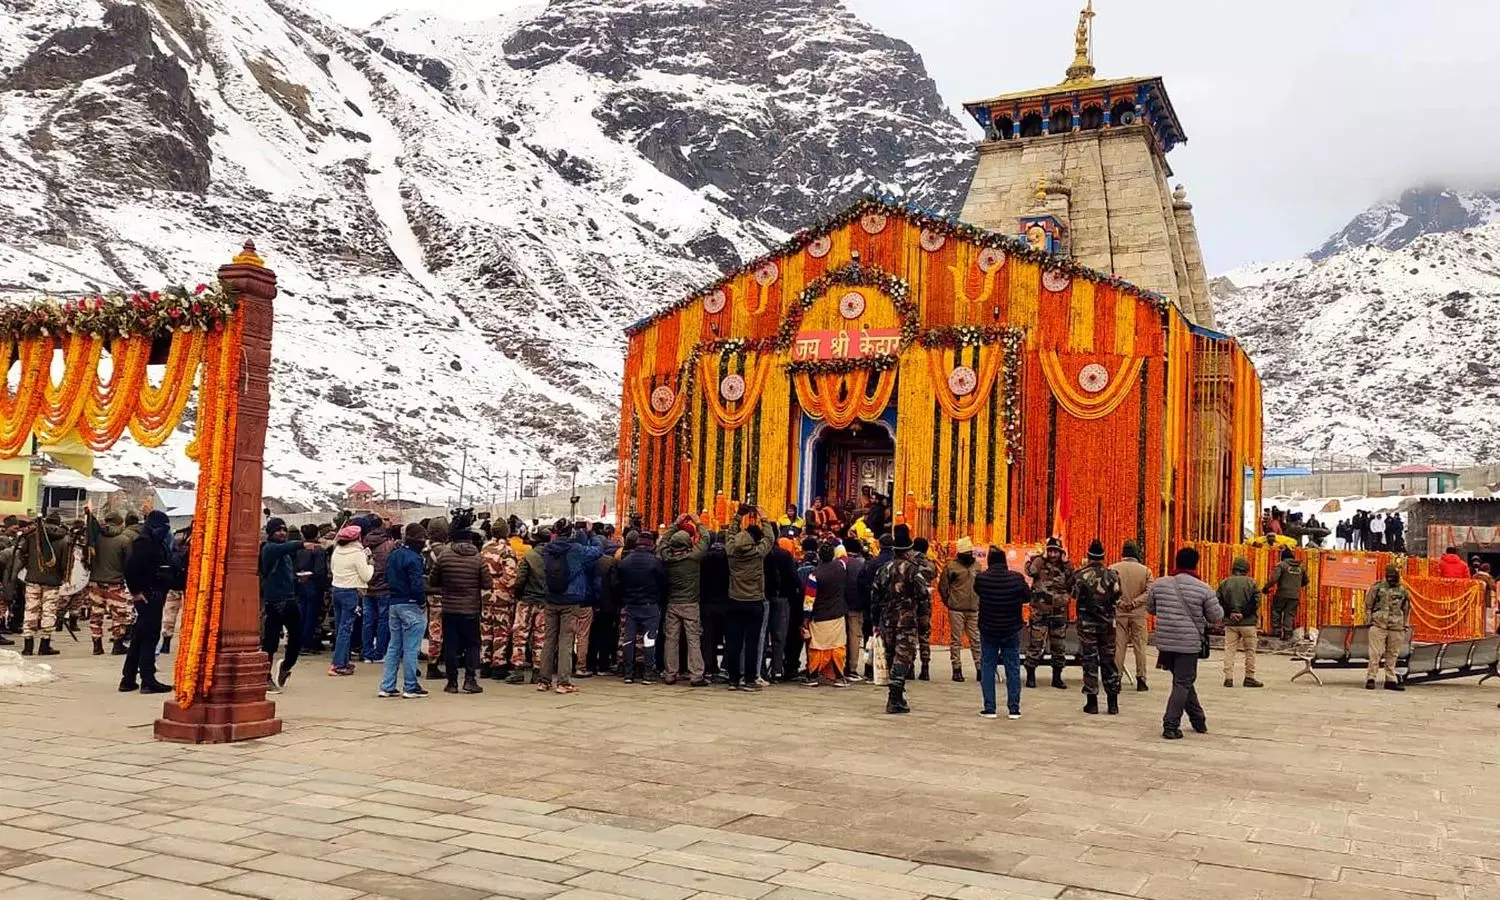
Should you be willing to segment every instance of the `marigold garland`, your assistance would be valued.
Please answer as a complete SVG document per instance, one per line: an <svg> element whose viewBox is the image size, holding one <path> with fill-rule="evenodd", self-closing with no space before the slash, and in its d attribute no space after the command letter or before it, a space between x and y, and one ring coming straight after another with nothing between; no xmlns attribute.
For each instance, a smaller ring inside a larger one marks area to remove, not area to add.
<svg viewBox="0 0 1500 900"><path fill-rule="evenodd" d="M1041 367L1048 385L1057 401L1070 415L1083 420L1096 420L1106 417L1116 410L1136 385L1144 359L1136 357L1123 361L1104 390L1091 396L1081 392L1072 385L1063 370L1059 356L1056 351L1048 350L1040 354Z"/></svg>
<svg viewBox="0 0 1500 900"><path fill-rule="evenodd" d="M737 408L731 412L726 401L720 396L720 382L711 356L700 356L699 361L702 389L711 414L721 429L738 430L748 423L754 414L760 401L761 394L766 385L773 361L770 354L761 354L752 367L747 366L744 394L736 402Z"/></svg>
<svg viewBox="0 0 1500 900"><path fill-rule="evenodd" d="M115 293L70 299L42 298L26 303L0 305L0 334L22 339L77 334L88 335L100 341L126 337L164 337L183 328L211 331L222 329L235 310L238 299L223 284L216 281L213 285L201 284L191 291L179 285L155 292L129 294Z"/></svg>
<svg viewBox="0 0 1500 900"><path fill-rule="evenodd" d="M873 391L869 389L870 370L859 370L843 375L817 375L799 374L794 378L798 400L805 412L811 417L824 419L831 428L838 429L847 428L857 420L876 421L889 403L896 379L894 369L879 372Z"/></svg>
<svg viewBox="0 0 1500 900"><path fill-rule="evenodd" d="M928 361L934 396L944 413L954 421L965 422L977 415L985 408L997 378L1002 368L1004 357L1002 348L992 346L981 351L976 385L970 393L961 397L955 394L949 386L949 377L956 360L953 351L938 347L928 348L924 351Z"/></svg>

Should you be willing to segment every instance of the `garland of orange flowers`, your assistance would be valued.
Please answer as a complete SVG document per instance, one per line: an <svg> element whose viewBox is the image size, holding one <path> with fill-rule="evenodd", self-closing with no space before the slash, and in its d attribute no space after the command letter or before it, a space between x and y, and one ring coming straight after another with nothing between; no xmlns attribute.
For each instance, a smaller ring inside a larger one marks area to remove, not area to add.
<svg viewBox="0 0 1500 900"><path fill-rule="evenodd" d="M219 642L228 556L230 492L234 468L242 356L243 312L236 312L226 331L213 334L209 341L202 376L196 438L187 447L188 456L200 463L193 546L183 601L183 633L175 668L174 685L178 704L185 708L210 691Z"/></svg>
<svg viewBox="0 0 1500 900"><path fill-rule="evenodd" d="M862 369L844 374L818 375L799 373L794 377L798 401L809 417L824 419L831 428L840 429L847 428L857 420L876 421L888 405L896 380L896 369L880 371L872 394L869 389L870 371Z"/></svg>
<svg viewBox="0 0 1500 900"><path fill-rule="evenodd" d="M932 389L939 405L949 418L958 421L968 421L984 409L1002 368L1004 349L996 344L980 348L981 359L976 386L967 396L960 397L953 393L948 383L954 357L954 351L939 347L930 347L925 350L928 362Z"/></svg>
<svg viewBox="0 0 1500 900"><path fill-rule="evenodd" d="M96 377L85 396L83 409L76 421L77 432L83 443L96 453L106 450L120 439L134 413L134 406L130 399L136 396L145 374L151 348L150 340L142 336L115 339L111 344L112 374L107 384Z"/></svg>
<svg viewBox="0 0 1500 900"><path fill-rule="evenodd" d="M1041 368L1050 389L1061 407L1076 418L1084 420L1102 419L1116 410L1136 385L1144 359L1140 357L1127 358L1112 376L1108 385L1104 390L1093 396L1081 392L1073 386L1063 370L1058 353L1052 349L1040 353Z"/></svg>
<svg viewBox="0 0 1500 900"><path fill-rule="evenodd" d="M668 434L677 424L685 412L688 393L682 377L683 370L679 370L676 386L668 385L674 389L674 397L671 406L664 412L658 413L652 406L648 390L650 375L641 375L636 377L631 385L636 415L643 431L647 434L658 437Z"/></svg>
<svg viewBox="0 0 1500 900"><path fill-rule="evenodd" d="M759 354L751 369L746 371L744 394L738 402L738 408L731 412L720 394L720 383L714 357L704 355L699 357L700 377L703 392L712 416L722 429L731 431L740 429L750 421L758 406L762 392L766 386L773 362L773 353Z"/></svg>
<svg viewBox="0 0 1500 900"><path fill-rule="evenodd" d="M34 423L44 399L43 382L48 378L53 348L53 338L46 336L20 341L20 380L16 391L12 394L6 385L0 385L0 457L14 457L25 447L32 432ZM0 359L4 366L0 372L8 371L13 353L8 342L1 340L7 347Z"/></svg>
<svg viewBox="0 0 1500 900"><path fill-rule="evenodd" d="M103 340L87 334L73 333L63 338L64 368L61 384L53 385L50 374L43 381L43 404L36 426L37 437L44 443L55 443L65 438L80 414L85 396L84 385L96 371L103 346Z"/></svg>

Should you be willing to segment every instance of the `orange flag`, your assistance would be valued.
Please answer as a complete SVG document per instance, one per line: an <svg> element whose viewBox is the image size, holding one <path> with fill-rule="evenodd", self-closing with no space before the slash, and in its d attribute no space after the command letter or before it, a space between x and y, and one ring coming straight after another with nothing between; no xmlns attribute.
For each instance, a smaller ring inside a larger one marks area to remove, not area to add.
<svg viewBox="0 0 1500 900"><path fill-rule="evenodd" d="M1061 540L1065 549L1068 545L1068 524L1071 513L1071 498L1069 482L1066 465L1059 465L1056 476L1052 534Z"/></svg>

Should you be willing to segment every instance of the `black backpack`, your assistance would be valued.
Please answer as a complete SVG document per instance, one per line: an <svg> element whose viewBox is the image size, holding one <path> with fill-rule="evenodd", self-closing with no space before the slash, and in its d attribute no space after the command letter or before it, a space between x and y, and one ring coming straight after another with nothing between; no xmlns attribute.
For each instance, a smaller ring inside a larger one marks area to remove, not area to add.
<svg viewBox="0 0 1500 900"><path fill-rule="evenodd" d="M556 552L544 552L544 572L547 591L550 595L561 596L568 594L571 579L568 558L569 554L565 551L560 553Z"/></svg>

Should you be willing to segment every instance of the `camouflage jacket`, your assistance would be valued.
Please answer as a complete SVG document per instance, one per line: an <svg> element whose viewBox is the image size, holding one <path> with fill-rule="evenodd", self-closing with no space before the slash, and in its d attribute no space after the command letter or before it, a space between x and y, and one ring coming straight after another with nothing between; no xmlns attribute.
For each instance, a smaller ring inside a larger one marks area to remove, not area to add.
<svg viewBox="0 0 1500 900"><path fill-rule="evenodd" d="M1099 563L1090 563L1076 573L1073 582L1073 596L1077 602L1077 616L1079 621L1110 622L1115 618L1116 605L1120 599L1122 591L1118 574Z"/></svg>
<svg viewBox="0 0 1500 900"><path fill-rule="evenodd" d="M1382 580L1374 585L1366 594L1366 611L1369 624L1383 628L1394 629L1402 629L1406 627L1410 606L1409 594L1404 585L1393 586Z"/></svg>
<svg viewBox="0 0 1500 900"><path fill-rule="evenodd" d="M881 629L890 633L915 629L919 606L925 600L930 603L931 589L926 567L917 559L909 555L896 559L882 566L876 577L874 591L881 599Z"/></svg>
<svg viewBox="0 0 1500 900"><path fill-rule="evenodd" d="M494 597L513 602L518 568L518 560L509 542L505 540L492 540L484 545L481 551L482 562L489 568L492 579Z"/></svg>
<svg viewBox="0 0 1500 900"><path fill-rule="evenodd" d="M1044 555L1030 558L1026 564L1026 573L1031 579L1033 593L1045 594L1054 599L1066 598L1071 594L1074 577L1073 567L1066 559L1052 560Z"/></svg>

